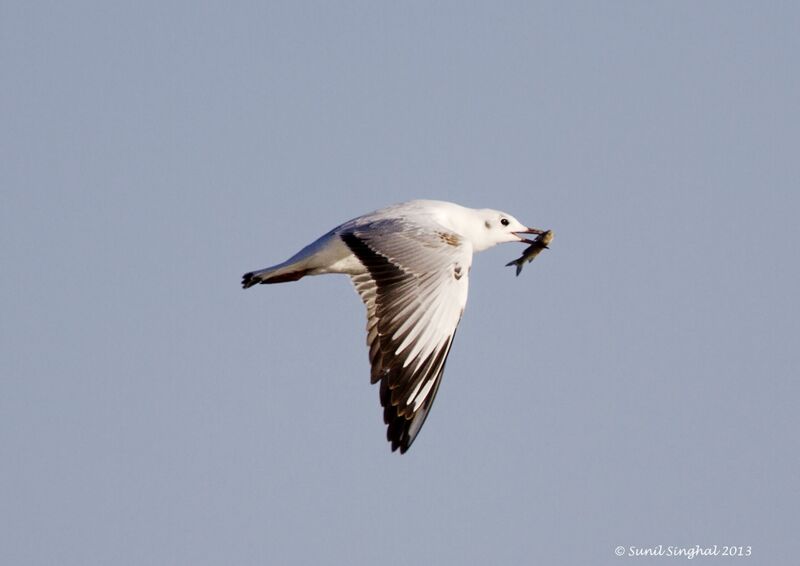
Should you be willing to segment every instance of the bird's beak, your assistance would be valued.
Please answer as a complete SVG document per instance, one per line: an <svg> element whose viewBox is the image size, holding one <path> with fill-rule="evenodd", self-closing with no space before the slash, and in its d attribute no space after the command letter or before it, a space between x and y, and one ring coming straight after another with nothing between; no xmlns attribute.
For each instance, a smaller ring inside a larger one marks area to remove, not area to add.
<svg viewBox="0 0 800 566"><path fill-rule="evenodd" d="M516 232L516 234L528 234L541 235L546 231L538 229L529 227L522 231ZM525 238L519 236L520 242L527 243L532 243L532 241Z"/></svg>

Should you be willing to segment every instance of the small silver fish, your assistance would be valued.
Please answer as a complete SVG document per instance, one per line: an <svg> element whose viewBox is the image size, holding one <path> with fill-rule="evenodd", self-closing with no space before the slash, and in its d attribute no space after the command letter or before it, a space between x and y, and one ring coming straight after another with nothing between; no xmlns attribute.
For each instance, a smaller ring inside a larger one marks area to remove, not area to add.
<svg viewBox="0 0 800 566"><path fill-rule="evenodd" d="M552 242L554 235L552 230L547 230L539 235L535 240L524 240L525 242L530 244L519 258L508 263L506 266L516 265L516 276L520 274L525 263L533 261L543 249L549 249L549 244Z"/></svg>

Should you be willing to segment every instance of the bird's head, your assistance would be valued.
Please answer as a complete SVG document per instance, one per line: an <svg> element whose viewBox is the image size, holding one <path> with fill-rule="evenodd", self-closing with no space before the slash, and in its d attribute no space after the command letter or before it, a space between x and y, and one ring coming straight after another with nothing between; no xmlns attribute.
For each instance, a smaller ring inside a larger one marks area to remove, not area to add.
<svg viewBox="0 0 800 566"><path fill-rule="evenodd" d="M462 233L470 239L475 251L482 251L500 243L513 242L528 242L521 234L542 234L543 230L527 227L511 215L500 211L489 209L474 210L474 215L466 222Z"/></svg>

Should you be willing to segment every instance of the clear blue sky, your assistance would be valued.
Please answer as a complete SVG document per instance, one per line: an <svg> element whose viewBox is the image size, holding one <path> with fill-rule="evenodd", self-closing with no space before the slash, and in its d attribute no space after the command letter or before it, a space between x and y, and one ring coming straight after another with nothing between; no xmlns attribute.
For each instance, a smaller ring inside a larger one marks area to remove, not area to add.
<svg viewBox="0 0 800 566"><path fill-rule="evenodd" d="M5 2L0 9L0 192L0 309L0 564L38 564L666 564L671 559L616 558L615 546L752 545L750 564L796 564L800 463L799 361L800 9L792 2L397 3ZM475 257L469 301L433 412L411 451L403 457L388 451L376 387L370 386L362 305L346 277L310 277L298 283L240 290L241 273L281 261L341 221L387 204L414 198L434 198L506 210L524 222L557 232L552 248L517 277L505 266L521 249L507 244Z"/></svg>

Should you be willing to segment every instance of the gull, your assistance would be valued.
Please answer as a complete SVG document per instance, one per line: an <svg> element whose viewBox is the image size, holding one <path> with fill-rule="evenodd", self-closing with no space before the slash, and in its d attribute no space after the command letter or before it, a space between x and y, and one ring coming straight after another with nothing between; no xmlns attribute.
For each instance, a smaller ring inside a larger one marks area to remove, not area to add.
<svg viewBox="0 0 800 566"><path fill-rule="evenodd" d="M496 210L467 208L450 202L427 200L415 200L394 205L357 217L334 228L282 263L244 274L242 284L244 290L255 285L289 282L311 275L342 274L349 275L367 310L367 342L373 384L380 382L380 399L392 451L406 452L414 441L425 421L441 382L446 360L467 301L469 273L474 253L507 242L530 242L518 234L542 234L542 230L527 227L510 215Z"/></svg>

